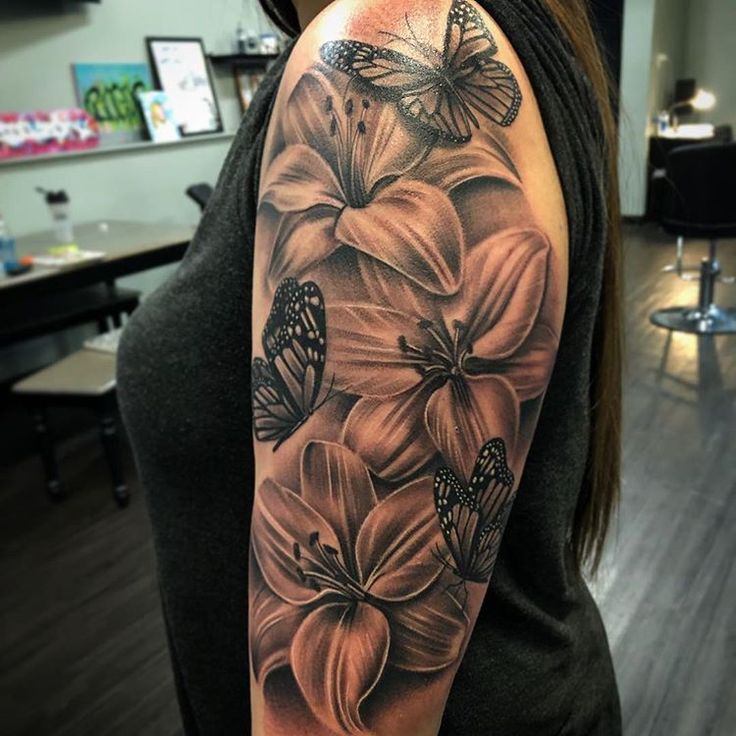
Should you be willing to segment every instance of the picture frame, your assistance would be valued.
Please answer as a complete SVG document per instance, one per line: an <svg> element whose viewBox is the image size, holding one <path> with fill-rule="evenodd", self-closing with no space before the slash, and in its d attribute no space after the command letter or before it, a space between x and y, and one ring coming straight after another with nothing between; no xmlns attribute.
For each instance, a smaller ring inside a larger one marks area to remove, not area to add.
<svg viewBox="0 0 736 736"><path fill-rule="evenodd" d="M202 39L195 37L154 37L150 36L145 38L155 83L160 90L166 93L182 137L219 133L223 131L222 119Z"/></svg>
<svg viewBox="0 0 736 736"><path fill-rule="evenodd" d="M174 142L180 139L181 135L167 93L156 90L140 92L138 98L142 114L144 118L150 140L156 143L163 143Z"/></svg>
<svg viewBox="0 0 736 736"><path fill-rule="evenodd" d="M142 63L75 63L71 65L78 105L97 121L100 132L104 142L109 145L138 141L144 137L145 125L138 106L138 93L152 90L152 79L148 64Z"/></svg>

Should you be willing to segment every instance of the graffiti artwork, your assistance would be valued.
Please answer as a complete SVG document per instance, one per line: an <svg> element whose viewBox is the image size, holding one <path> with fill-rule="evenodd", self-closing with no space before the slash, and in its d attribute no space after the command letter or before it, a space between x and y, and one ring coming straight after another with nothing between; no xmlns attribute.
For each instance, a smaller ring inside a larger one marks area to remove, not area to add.
<svg viewBox="0 0 736 736"><path fill-rule="evenodd" d="M138 102L138 94L152 89L150 70L146 64L111 64L74 64L73 68L78 102L98 123L103 134L121 133L130 137L138 137L144 129L144 122Z"/></svg>
<svg viewBox="0 0 736 736"><path fill-rule="evenodd" d="M86 111L76 108L28 113L0 113L0 160L28 156L33 156L89 149L99 145L100 134L97 122Z"/></svg>

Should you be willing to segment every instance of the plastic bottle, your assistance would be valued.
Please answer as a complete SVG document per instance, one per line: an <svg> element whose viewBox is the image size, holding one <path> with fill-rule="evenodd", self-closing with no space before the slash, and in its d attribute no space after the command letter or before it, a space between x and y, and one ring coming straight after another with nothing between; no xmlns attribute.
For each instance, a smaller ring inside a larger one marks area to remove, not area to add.
<svg viewBox="0 0 736 736"><path fill-rule="evenodd" d="M236 30L236 53L242 55L247 53L247 39L246 34L243 27L241 23L238 23Z"/></svg>
<svg viewBox="0 0 736 736"><path fill-rule="evenodd" d="M15 247L15 239L12 235L1 213L0 214L0 278L4 278L7 274L7 270L19 267Z"/></svg>
<svg viewBox="0 0 736 736"><path fill-rule="evenodd" d="M54 237L58 246L66 246L75 244L73 226L70 215L70 200L68 195L65 190L49 191L37 186L37 191L43 194L53 220Z"/></svg>

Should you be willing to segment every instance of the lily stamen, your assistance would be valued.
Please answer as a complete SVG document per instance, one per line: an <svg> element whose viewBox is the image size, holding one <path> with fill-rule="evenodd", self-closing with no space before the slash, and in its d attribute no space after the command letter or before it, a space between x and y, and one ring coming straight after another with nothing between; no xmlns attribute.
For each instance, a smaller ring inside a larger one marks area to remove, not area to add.
<svg viewBox="0 0 736 736"><path fill-rule="evenodd" d="M318 531L310 533L308 547L302 547L295 541L293 545L294 559L302 564L297 566L297 573L302 583L318 591L325 589L331 590L350 600L366 600L367 594L348 568L340 559L340 550L321 542ZM315 555L309 552L314 551Z"/></svg>

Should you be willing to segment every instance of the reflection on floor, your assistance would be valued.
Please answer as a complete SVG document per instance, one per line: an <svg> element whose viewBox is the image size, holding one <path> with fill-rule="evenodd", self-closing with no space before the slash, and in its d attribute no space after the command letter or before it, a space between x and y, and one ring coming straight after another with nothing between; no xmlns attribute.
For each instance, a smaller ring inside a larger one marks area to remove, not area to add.
<svg viewBox="0 0 736 736"><path fill-rule="evenodd" d="M648 324L648 313L658 307L695 302L697 288L659 270L674 256L674 245L653 229L629 228L626 241L628 349L625 431L625 488L620 520L600 576L592 586L603 611L613 651L623 704L626 736L730 736L736 732L736 493L736 337L706 339L667 333ZM75 437L61 448L63 476L74 494L62 505L52 505L44 498L37 460L31 457L0 473L0 692L4 734L41 736L168 736L180 730L156 587L149 526L129 458L127 470L135 500L125 512L116 511L109 497L105 467L94 432ZM736 273L736 241L721 244L724 270ZM736 288L724 286L719 290L724 303L736 303Z"/></svg>
<svg viewBox="0 0 736 736"><path fill-rule="evenodd" d="M629 228L626 240L626 305L628 365L625 382L624 479L623 499L617 532L612 535L603 571L592 587L603 612L612 648L624 710L625 736L729 736L736 733L736 509L736 336L702 337L664 331L648 323L649 312L661 307L696 304L698 286L659 271L674 258L674 243L654 230ZM736 274L736 241L720 244L724 272ZM724 305L736 303L736 288L722 284L715 292ZM705 244L688 245L689 259L697 263L706 253Z"/></svg>

